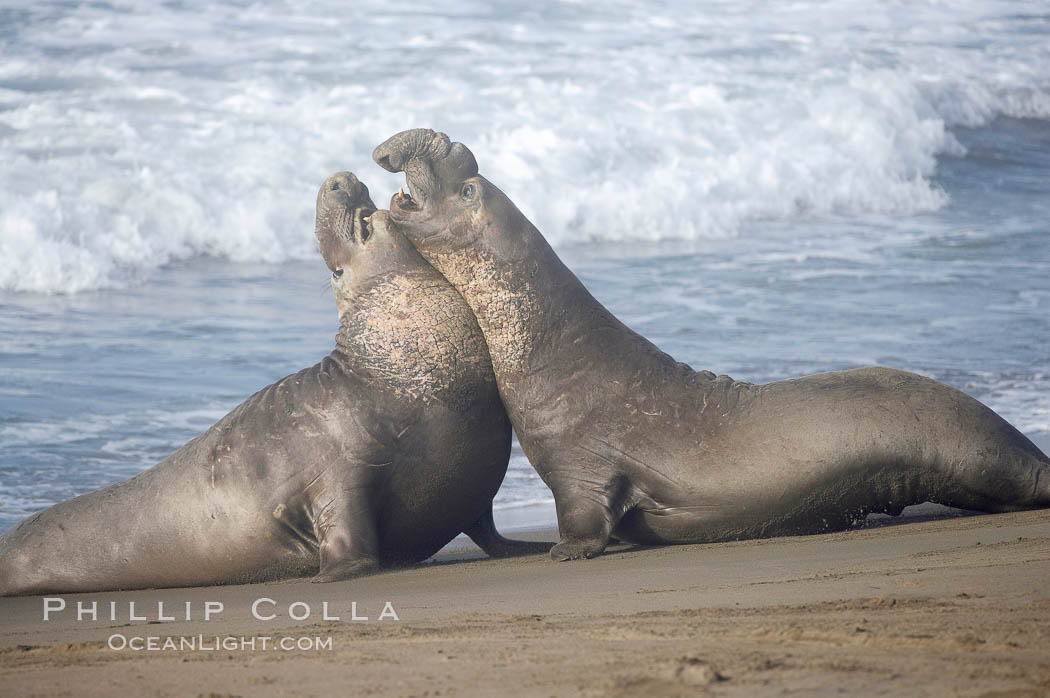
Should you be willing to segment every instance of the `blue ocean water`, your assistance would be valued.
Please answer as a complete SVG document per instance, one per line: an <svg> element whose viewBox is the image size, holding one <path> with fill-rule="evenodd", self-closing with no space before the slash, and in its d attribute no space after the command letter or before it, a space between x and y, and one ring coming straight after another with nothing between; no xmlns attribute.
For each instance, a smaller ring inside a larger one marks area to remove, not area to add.
<svg viewBox="0 0 1050 698"><path fill-rule="evenodd" d="M45 506L136 473L168 455L255 391L330 351L338 319L312 235L315 190L331 171L354 169L381 202L403 182L370 163L372 147L403 127L430 126L470 145L488 175L528 214L597 297L632 327L690 365L757 382L874 363L916 371L962 388L998 411L1047 450L1050 442L1050 14L1032 3L686 2L641 3L507 2L484 7L437 0L406 9L378 3L16 2L0 6L0 529ZM517 449L495 506L504 526L551 523L551 495Z"/></svg>

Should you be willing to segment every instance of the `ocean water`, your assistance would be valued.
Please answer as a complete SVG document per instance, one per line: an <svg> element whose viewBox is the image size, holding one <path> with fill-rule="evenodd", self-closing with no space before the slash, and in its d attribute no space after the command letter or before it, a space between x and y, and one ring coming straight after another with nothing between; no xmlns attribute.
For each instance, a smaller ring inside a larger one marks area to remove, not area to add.
<svg viewBox="0 0 1050 698"><path fill-rule="evenodd" d="M916 371L959 387L991 406L1047 450L1050 446L1050 10L1034 2L608 2L502 2L484 6L437 0L406 7L366 2L8 2L0 6L0 528L58 501L129 476L161 460L256 390L319 359L332 348L338 319L312 235L315 189L334 170L353 169L381 204L403 181L371 163L371 148L396 131L421 125L441 130L472 147L485 173L527 213L596 296L627 323L684 362L755 382L876 363ZM553 522L551 495L517 449L496 504L498 522L509 528Z"/></svg>

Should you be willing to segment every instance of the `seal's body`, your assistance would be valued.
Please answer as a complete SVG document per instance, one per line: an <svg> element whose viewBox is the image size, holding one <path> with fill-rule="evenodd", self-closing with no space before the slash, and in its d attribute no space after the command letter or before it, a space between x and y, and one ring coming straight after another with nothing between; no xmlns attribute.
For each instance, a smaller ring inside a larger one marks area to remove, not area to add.
<svg viewBox="0 0 1050 698"><path fill-rule="evenodd" d="M477 317L489 348L500 392L524 452L554 493L562 541L550 551L555 560L590 557L604 550L610 536L641 543L697 542L825 531L844 527L870 511L897 513L906 505L929 501L975 510L1005 511L1050 505L1050 460L1025 437L986 406L951 387L917 375L881 367L826 373L757 386L681 364L621 323L588 292L508 198L481 176L470 150L439 133L418 129L397 134L376 149L374 159L389 171L404 171L411 193L394 195L390 215L408 239L461 293Z"/></svg>
<svg viewBox="0 0 1050 698"><path fill-rule="evenodd" d="M69 592L248 582L318 572L315 581L335 581L374 571L379 565L422 561L464 530L492 555L536 551L536 545L502 540L492 525L491 502L505 474L510 450L510 426L498 396L484 340L471 312L451 286L377 213L369 226L364 219L374 211L366 188L348 172L330 176L318 195L317 238L330 269L341 323L336 349L323 360L260 391L158 465L124 481L56 505L21 522L0 536L0 595Z"/></svg>

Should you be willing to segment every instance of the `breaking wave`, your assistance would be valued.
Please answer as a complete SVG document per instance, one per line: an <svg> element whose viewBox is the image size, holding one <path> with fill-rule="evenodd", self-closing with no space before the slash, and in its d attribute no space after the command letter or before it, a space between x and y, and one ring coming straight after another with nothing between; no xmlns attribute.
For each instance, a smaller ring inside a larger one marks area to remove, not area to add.
<svg viewBox="0 0 1050 698"><path fill-rule="evenodd" d="M371 164L371 148L398 130L422 125L443 130L474 149L485 173L505 190L556 244L617 240L708 239L739 235L751 222L826 215L911 214L944 207L948 197L933 179L939 158L965 155L951 128L986 124L1000 115L1050 118L1048 20L1014 11L1013 4L956 3L938 7L805 2L773 7L755 1L713 5L671 1L656 9L611 2L601 17L577 2L511 3L488 9L435 0L409 13L378 3L251 4L218 2L80 4L28 3L0 10L0 162L0 289L65 294L133 283L160 265L205 254L240 261L278 262L314 256L312 223L315 188L334 170L358 171L381 206L400 181Z"/></svg>

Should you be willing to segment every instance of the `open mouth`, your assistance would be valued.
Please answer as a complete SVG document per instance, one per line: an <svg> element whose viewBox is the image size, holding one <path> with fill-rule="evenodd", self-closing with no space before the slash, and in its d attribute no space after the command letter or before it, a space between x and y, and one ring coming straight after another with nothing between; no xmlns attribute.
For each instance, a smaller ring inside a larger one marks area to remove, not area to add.
<svg viewBox="0 0 1050 698"><path fill-rule="evenodd" d="M406 212L418 212L422 210L421 204L414 199L410 191L406 192L403 186L393 196L391 200L391 209ZM409 189L411 190L410 184Z"/></svg>
<svg viewBox="0 0 1050 698"><path fill-rule="evenodd" d="M364 243L371 235L372 231L369 222L369 217L377 210L373 207L369 205L356 207L353 211L352 216L352 229L351 236Z"/></svg>

